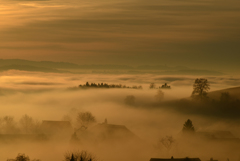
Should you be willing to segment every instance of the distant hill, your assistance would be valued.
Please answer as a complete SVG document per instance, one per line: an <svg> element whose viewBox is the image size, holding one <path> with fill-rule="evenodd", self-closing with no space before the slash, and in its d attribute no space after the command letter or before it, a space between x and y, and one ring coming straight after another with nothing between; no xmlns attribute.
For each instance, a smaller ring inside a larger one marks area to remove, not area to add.
<svg viewBox="0 0 240 161"><path fill-rule="evenodd" d="M64 69L133 69L133 67L125 65L80 65L72 63L65 62L61 62L43 61L33 61L18 59L0 59L0 66L6 66L17 65L28 66L43 67L47 68Z"/></svg>
<svg viewBox="0 0 240 161"><path fill-rule="evenodd" d="M142 65L137 67L136 68L136 69L145 70L186 70L190 69L190 68L183 66L170 67L165 65L153 65L155 66L149 65Z"/></svg>
<svg viewBox="0 0 240 161"><path fill-rule="evenodd" d="M207 70L190 69L181 69L183 70L168 71L162 72L162 74L171 75L176 75L174 74L178 75L176 74L181 75L223 75L223 73L215 71Z"/></svg>
<svg viewBox="0 0 240 161"><path fill-rule="evenodd" d="M57 70L57 69L42 67L27 65L22 65L12 64L14 65L10 65L0 66L0 71L14 70L29 71L45 72L58 73L63 73L64 71Z"/></svg>
<svg viewBox="0 0 240 161"><path fill-rule="evenodd" d="M0 59L0 71L5 71L15 69L13 70L30 71L46 72L61 73L65 73L69 72L74 73L84 73L84 71L88 73L107 74L148 74L171 75L223 75L223 73L215 71L209 70L205 70L193 69L186 67L182 66L178 66L172 67L164 65L143 65L135 67L127 65L110 65L112 64L98 65L94 64L90 65L81 65L72 63L64 62L41 61L33 61L18 59Z"/></svg>
<svg viewBox="0 0 240 161"><path fill-rule="evenodd" d="M8 66L15 65L28 66L41 67L50 68L67 69L71 69L78 68L80 67L76 64L64 62L60 62L44 61L33 61L18 59L0 59L0 66Z"/></svg>

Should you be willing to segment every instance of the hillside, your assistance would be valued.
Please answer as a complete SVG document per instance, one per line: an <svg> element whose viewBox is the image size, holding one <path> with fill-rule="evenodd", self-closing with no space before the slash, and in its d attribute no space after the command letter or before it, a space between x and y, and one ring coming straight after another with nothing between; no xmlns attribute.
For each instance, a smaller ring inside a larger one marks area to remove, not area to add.
<svg viewBox="0 0 240 161"><path fill-rule="evenodd" d="M217 99L216 100L220 99L222 93L226 93L227 92L231 95L229 96L236 99L240 99L240 87L236 87L232 88L225 89L214 91L208 93L208 96L213 99Z"/></svg>
<svg viewBox="0 0 240 161"><path fill-rule="evenodd" d="M53 73L62 73L67 71L61 71L57 69L51 68L43 67L28 65L24 65L12 64L14 65L10 65L0 66L0 71L14 70L27 71L38 72Z"/></svg>
<svg viewBox="0 0 240 161"><path fill-rule="evenodd" d="M90 64L92 65L84 64L77 64L65 62L40 61L33 61L17 59L0 59L0 71L14 70L29 71L47 72L60 73L69 73L67 72L76 73L84 73L107 74L146 74L169 75L223 75L223 73L216 71L200 69L192 69L187 67L181 66L172 66L174 67L163 65L149 65L135 66L111 64Z"/></svg>

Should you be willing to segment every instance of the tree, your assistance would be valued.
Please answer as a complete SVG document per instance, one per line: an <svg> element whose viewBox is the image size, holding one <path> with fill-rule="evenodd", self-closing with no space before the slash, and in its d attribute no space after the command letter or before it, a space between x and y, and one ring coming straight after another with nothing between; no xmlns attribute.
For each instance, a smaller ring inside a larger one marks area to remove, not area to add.
<svg viewBox="0 0 240 161"><path fill-rule="evenodd" d="M193 86L192 98L203 100L203 99L207 98L207 92L210 88L210 86L207 79L200 78L200 79L197 78L194 83Z"/></svg>
<svg viewBox="0 0 240 161"><path fill-rule="evenodd" d="M156 87L155 83L150 83L149 89L150 88L151 89L155 89Z"/></svg>
<svg viewBox="0 0 240 161"><path fill-rule="evenodd" d="M71 161L75 161L73 153L70 160Z"/></svg>
<svg viewBox="0 0 240 161"><path fill-rule="evenodd" d="M157 94L155 96L156 100L160 102L161 101L162 101L164 97L164 92L163 94L162 90L159 89L157 92Z"/></svg>
<svg viewBox="0 0 240 161"><path fill-rule="evenodd" d="M35 125L33 118L27 115L25 115L19 120L21 121L19 121L22 128L24 132L25 133L29 133L33 132L33 129Z"/></svg>
<svg viewBox="0 0 240 161"><path fill-rule="evenodd" d="M124 101L125 101L125 104L130 105L134 105L135 103L135 96L131 95L130 95L126 96L126 97Z"/></svg>
<svg viewBox="0 0 240 161"><path fill-rule="evenodd" d="M29 157L27 156L24 155L26 154L18 154L18 155L15 160L18 161L30 161Z"/></svg>
<svg viewBox="0 0 240 161"><path fill-rule="evenodd" d="M92 154L86 151L78 151L76 152L68 152L65 154L65 158L64 161L97 161L96 157Z"/></svg>
<svg viewBox="0 0 240 161"><path fill-rule="evenodd" d="M167 136L163 138L158 141L168 150L166 151L170 151L171 147L172 149L173 144L175 141L172 136Z"/></svg>
<svg viewBox="0 0 240 161"><path fill-rule="evenodd" d="M87 129L90 125L96 122L96 120L94 116L93 117L92 113L88 112L80 112L79 114L78 112L77 119L77 123L79 128L83 128Z"/></svg>
<svg viewBox="0 0 240 161"><path fill-rule="evenodd" d="M21 154L19 153L16 158L17 159L7 159L7 161L30 161L30 160L30 158L24 154ZM31 161L41 161L38 159L34 159L32 160Z"/></svg>
<svg viewBox="0 0 240 161"><path fill-rule="evenodd" d="M183 132L194 132L195 130L191 120L189 119L188 119L183 126L183 130L182 128Z"/></svg>
<svg viewBox="0 0 240 161"><path fill-rule="evenodd" d="M229 92L225 92L221 93L220 101L224 103L230 102L230 97L231 99Z"/></svg>
<svg viewBox="0 0 240 161"><path fill-rule="evenodd" d="M0 120L1 122L1 129L2 133L6 133L11 134L9 133L14 133L18 132L19 129L16 128L16 122L15 122L13 117L10 116L6 116L4 117Z"/></svg>

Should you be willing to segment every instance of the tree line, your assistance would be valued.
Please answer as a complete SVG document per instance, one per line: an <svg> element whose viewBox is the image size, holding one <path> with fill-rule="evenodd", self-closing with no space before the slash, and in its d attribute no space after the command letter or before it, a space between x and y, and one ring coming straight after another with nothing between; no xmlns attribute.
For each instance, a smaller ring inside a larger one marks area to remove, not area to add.
<svg viewBox="0 0 240 161"><path fill-rule="evenodd" d="M28 134L39 133L40 131L40 122L27 115L23 115L19 121L20 122L15 121L13 116L5 116L0 118L0 133L3 134L13 134L11 133L21 134L19 133Z"/></svg>
<svg viewBox="0 0 240 161"><path fill-rule="evenodd" d="M133 85L132 87L124 85L119 84L115 84L99 83L92 83L86 82L86 84L81 85L81 84L77 87L82 88L123 88L138 89L142 89L142 88L141 84L140 86Z"/></svg>
<svg viewBox="0 0 240 161"><path fill-rule="evenodd" d="M98 160L96 156L93 154L87 151L81 150L83 151L79 151L67 152L64 154L64 161L96 161ZM23 153L19 153L15 159L7 159L7 161L42 161L38 159L33 159L31 160L29 156Z"/></svg>

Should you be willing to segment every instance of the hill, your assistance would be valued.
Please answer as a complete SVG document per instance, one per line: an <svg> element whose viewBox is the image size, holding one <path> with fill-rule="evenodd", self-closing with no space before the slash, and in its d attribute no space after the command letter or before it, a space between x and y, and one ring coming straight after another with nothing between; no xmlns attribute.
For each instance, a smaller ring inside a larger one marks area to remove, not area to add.
<svg viewBox="0 0 240 161"><path fill-rule="evenodd" d="M181 66L177 66L173 67L164 65L151 65L133 66L125 65L105 64L101 64L83 65L65 62L40 61L33 61L18 59L0 59L0 71L14 70L29 71L47 72L60 73L85 73L108 74L146 74L169 75L223 75L223 73L217 71L198 69L192 69L187 67Z"/></svg>
<svg viewBox="0 0 240 161"><path fill-rule="evenodd" d="M62 73L67 71L61 71L57 69L44 67L41 67L29 65L24 65L12 64L14 65L10 65L0 66L0 71L14 70L27 71L39 72L54 73Z"/></svg>
<svg viewBox="0 0 240 161"><path fill-rule="evenodd" d="M229 93L229 94L231 98L240 99L240 87L235 87L231 88L225 89L209 92L208 95L209 97L213 99L219 100L221 96L222 93Z"/></svg>

